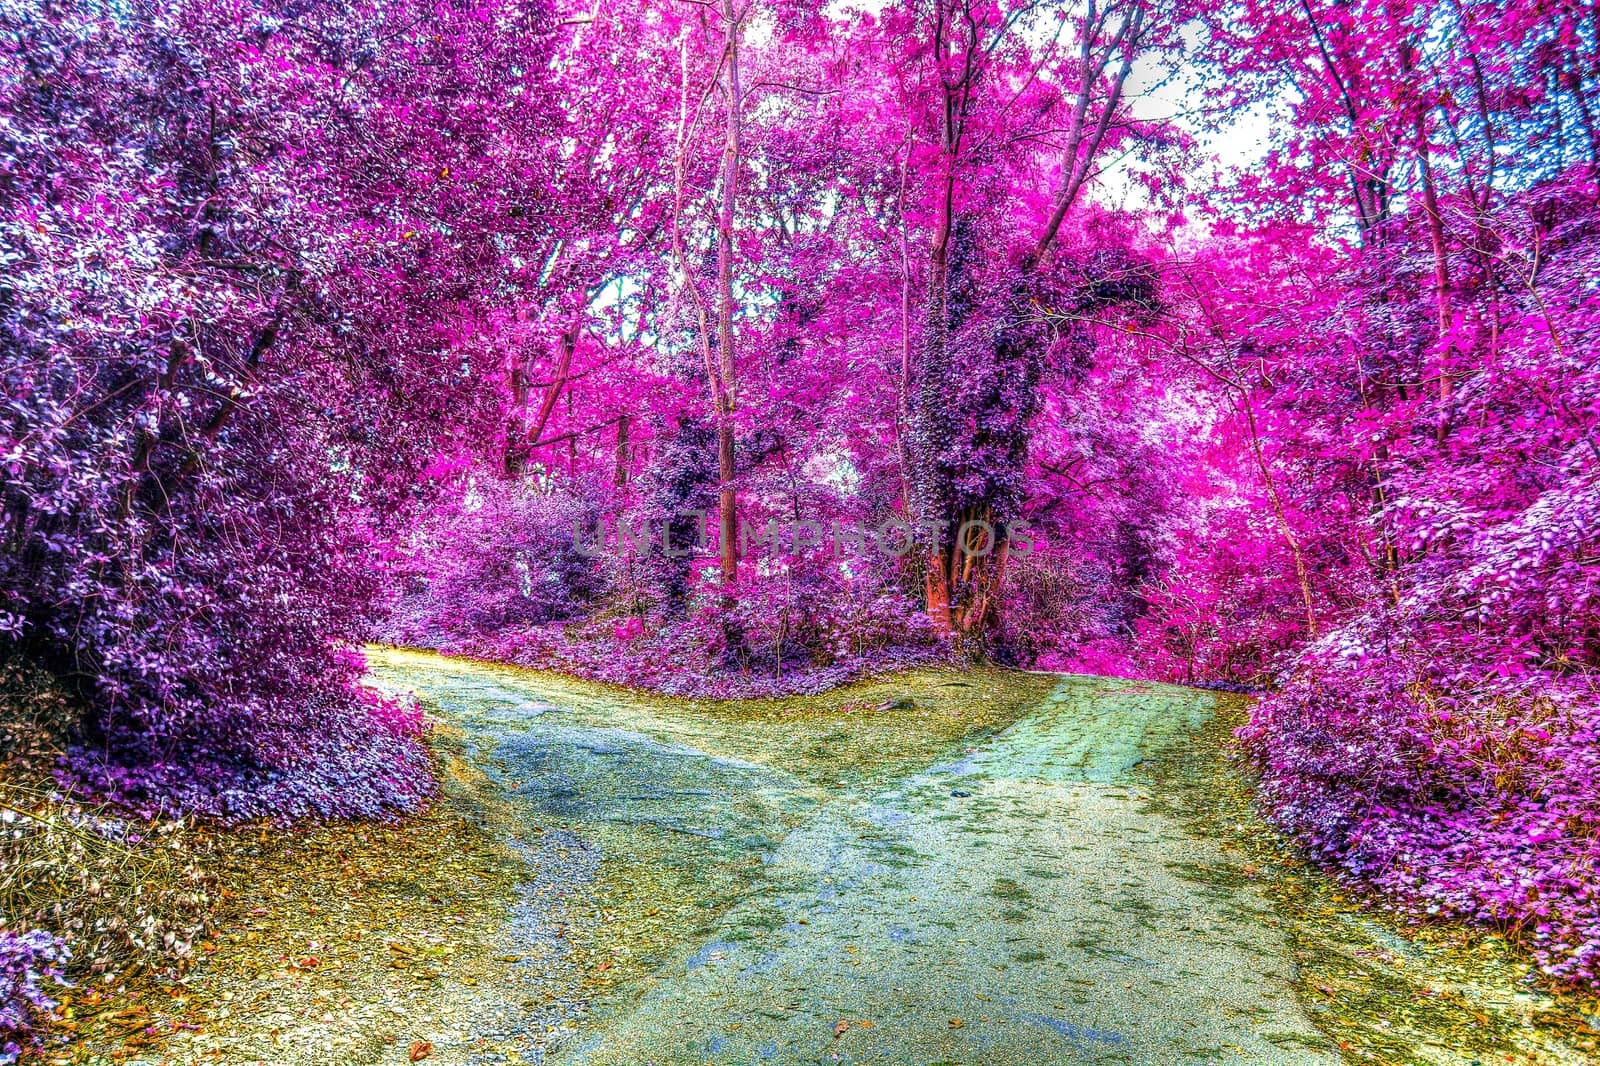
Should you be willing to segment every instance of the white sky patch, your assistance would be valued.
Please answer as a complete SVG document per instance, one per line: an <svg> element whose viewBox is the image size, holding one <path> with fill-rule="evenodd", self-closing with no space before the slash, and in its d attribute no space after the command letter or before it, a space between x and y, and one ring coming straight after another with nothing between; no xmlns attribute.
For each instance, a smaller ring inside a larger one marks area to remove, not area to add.
<svg viewBox="0 0 1600 1066"><path fill-rule="evenodd" d="M847 18L850 12L857 12L877 17L888 5L890 0L832 0L823 10L824 16L831 19L840 19Z"/></svg>
<svg viewBox="0 0 1600 1066"><path fill-rule="evenodd" d="M1250 171L1261 165L1270 146L1271 118L1268 103L1258 101L1222 117L1206 111L1216 103L1207 99L1197 69L1187 66L1173 69L1135 61L1125 92L1130 112L1136 119L1172 122L1195 138L1198 165L1189 169L1199 177L1214 168L1224 174ZM1134 177L1135 157L1108 160L1096 184L1095 198L1103 203L1136 212L1154 207L1147 188Z"/></svg>

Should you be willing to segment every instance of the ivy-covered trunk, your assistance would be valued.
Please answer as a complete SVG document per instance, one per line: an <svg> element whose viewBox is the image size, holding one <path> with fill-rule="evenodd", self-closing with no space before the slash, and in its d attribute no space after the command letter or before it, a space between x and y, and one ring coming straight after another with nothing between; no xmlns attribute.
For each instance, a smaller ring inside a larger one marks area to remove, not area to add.
<svg viewBox="0 0 1600 1066"><path fill-rule="evenodd" d="M1008 528L1020 518L1021 486L1027 458L1030 424L1038 405L1038 381L1048 339L1034 320L1024 280L1013 272L983 273L981 240L970 221L957 218L945 248L935 247L923 344L915 361L907 438L909 512L919 531L918 553L923 570L927 611L936 629L968 651L982 655L998 613L999 590L1010 551Z"/></svg>

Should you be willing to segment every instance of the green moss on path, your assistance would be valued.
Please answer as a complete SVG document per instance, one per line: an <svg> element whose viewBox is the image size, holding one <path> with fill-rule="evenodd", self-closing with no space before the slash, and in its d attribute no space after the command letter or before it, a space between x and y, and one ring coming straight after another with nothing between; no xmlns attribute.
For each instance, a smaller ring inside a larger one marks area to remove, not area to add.
<svg viewBox="0 0 1600 1066"><path fill-rule="evenodd" d="M605 919L575 922L577 930L604 927L604 937L575 937L569 946L601 1007L621 988L624 1001L689 942L711 934L722 914L767 880L769 855L785 836L841 797L891 781L1011 725L1035 707L1056 685L1055 677L989 668L966 671L930 669L854 683L818 696L736 701L682 700L546 673L406 651L373 650L374 675L382 685L418 692L427 706L475 736L479 760L522 808L531 828L575 832L592 843L601 858L591 892L566 906ZM742 935L762 935L759 912Z"/></svg>
<svg viewBox="0 0 1600 1066"><path fill-rule="evenodd" d="M1412 946L1344 900L1322 876L1293 864L1248 806L1248 783L1226 758L1243 701L1187 689L1113 679L1011 673L922 671L854 685L820 697L741 702L677 701L543 674L403 652L374 653L375 677L415 691L461 729L530 830L571 832L599 856L591 886L565 903L575 930L564 956L582 971L588 1011L568 1038L545 1044L557 1063L819 1062L948 1063L1153 1062L1583 1062L1582 1016L1519 985L1507 959L1479 960L1459 945ZM1476 966L1473 978L1446 984L1447 965ZM1406 972L1405 953L1428 961Z"/></svg>
<svg viewBox="0 0 1600 1066"><path fill-rule="evenodd" d="M1207 720L1210 696L1107 679L1050 678L1048 691L1007 728L888 781L842 795L802 819L764 858L760 882L627 997L617 1001L556 1058L571 1063L819 1062L949 1063L1134 1062L1336 1062L1337 1055L1296 1004L1286 942L1268 924L1269 904L1246 887L1219 894L1177 875L1168 865L1227 861L1175 819L1150 813L1136 771Z"/></svg>
<svg viewBox="0 0 1600 1066"><path fill-rule="evenodd" d="M240 848L233 919L208 963L189 979L167 1029L141 1035L117 1060L372 1064L406 1061L421 1040L429 1063L681 1064L720 1063L1050 1064L1055 1063L1577 1063L1591 1060L1592 1007L1537 992L1501 944L1442 931L1403 931L1361 910L1323 876L1301 865L1251 811L1249 781L1229 755L1242 699L1112 678L927 670L867 681L815 697L733 702L674 700L539 672L376 648L369 657L375 684L417 693L441 724L434 738L447 786L444 800L426 816L392 828L332 826L305 834L263 833L257 857Z"/></svg>

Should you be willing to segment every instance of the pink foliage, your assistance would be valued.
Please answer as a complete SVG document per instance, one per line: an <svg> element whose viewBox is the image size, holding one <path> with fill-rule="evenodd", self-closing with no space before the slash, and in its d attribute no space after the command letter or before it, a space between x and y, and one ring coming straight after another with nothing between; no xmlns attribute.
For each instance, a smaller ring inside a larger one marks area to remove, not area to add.
<svg viewBox="0 0 1600 1066"><path fill-rule="evenodd" d="M66 776L136 807L238 818L393 814L414 809L431 790L419 711L362 691L359 641L375 637L701 696L806 692L872 671L953 656L1229 687L1269 688L1244 732L1271 815L1318 857L1409 915L1461 917L1517 931L1557 979L1595 982L1596 655L1600 653L1600 298L1600 28L1591 4L1115 0L1076 9L1021 1L685 4L671 0L487 0L483 3L21 3L0 9L0 548L0 635L73 688L83 707ZM1240 114L1267 115L1261 158L1234 170L1207 156ZM1195 98L1185 119L1154 120L1133 91L1169 75ZM924 529L906 552L839 547L838 530ZM717 528L760 539L722 553L697 541Z"/></svg>
<svg viewBox="0 0 1600 1066"><path fill-rule="evenodd" d="M1571 5L1459 5L1435 25L1426 6L1262 4L1213 32L1219 61L1233 74L1221 97L1292 74L1300 91L1264 172L1236 185L1237 201L1269 215L1253 230L1228 223L1209 254L1184 273L1197 311L1214 324L1204 372L1226 391L1242 471L1256 462L1255 525L1180 555L1140 629L1171 676L1235 672L1240 654L1282 667L1277 690L1259 702L1242 737L1261 768L1266 809L1318 857L1408 916L1478 921L1518 935L1555 979L1594 984L1600 917L1593 886L1600 806L1595 739L1600 701L1593 685L1600 626L1595 549L1600 546L1600 456L1595 437L1600 388L1594 363L1600 320L1592 283L1600 263L1599 139L1591 121L1594 84L1558 73L1593 63L1600 46L1593 14ZM1243 609L1267 625L1239 626Z"/></svg>
<svg viewBox="0 0 1600 1066"><path fill-rule="evenodd" d="M540 67L524 40L542 25L542 9L508 4L501 21L441 6L181 4L10 6L0 16L0 106L6 114L0 233L7 265L0 330L0 627L18 652L55 671L82 700L68 775L141 809L187 809L227 818L378 815L414 809L433 786L412 728L359 691L360 662L346 654L381 608L392 532L420 502L417 478L482 394L464 371L459 327L485 297L514 283L517 239L467 225L491 201L543 230L531 189L504 198L483 183L509 165L535 181L544 155L520 135L541 127L538 78L523 78L530 99L459 109L463 93L510 86L509 71ZM416 19L437 19L430 33L413 34Z"/></svg>

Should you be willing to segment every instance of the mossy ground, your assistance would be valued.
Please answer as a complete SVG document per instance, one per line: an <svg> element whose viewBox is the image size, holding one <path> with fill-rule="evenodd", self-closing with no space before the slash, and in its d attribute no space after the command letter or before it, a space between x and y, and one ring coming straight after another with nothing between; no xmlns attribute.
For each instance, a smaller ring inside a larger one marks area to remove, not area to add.
<svg viewBox="0 0 1600 1066"><path fill-rule="evenodd" d="M1216 716L1185 745L1170 749L1145 769L1154 783L1152 809L1184 817L1196 834L1214 839L1243 867L1191 868L1184 875L1205 883L1231 884L1242 874L1270 897L1293 948L1301 1003L1319 1028L1335 1040L1348 1061L1405 1065L1442 1063L1580 1063L1600 1061L1599 1004L1593 995L1544 991L1530 976L1529 962L1495 933L1450 924L1406 925L1312 866L1262 820L1253 805L1253 778L1232 734L1249 713L1246 697L1221 697Z"/></svg>
<svg viewBox="0 0 1600 1066"><path fill-rule="evenodd" d="M1142 788L1129 771L1184 736L1209 714L1210 696L1194 691L1108 679L1050 677L1048 692L1005 730L967 739L882 785L840 792L825 808L813 810L771 852L746 895L641 983L630 1002L599 1013L561 1061L590 1064L843 1061L896 1063L1208 1062L1220 1059L1309 1064L1335 1061L1292 998L1284 941L1260 923L1270 909L1249 890L1200 891L1165 868L1167 863L1222 861L1210 844L1193 838L1176 820L1141 813Z"/></svg>
<svg viewBox="0 0 1600 1066"><path fill-rule="evenodd" d="M761 876L759 855L721 853L705 841L655 826L589 827L606 857L591 888L562 898L562 964L530 983L530 962L507 949L506 931L529 871L518 844L567 827L561 819L532 820L509 804L492 760L472 751L448 712L431 738L443 790L425 814L391 824L338 824L287 830L271 826L193 829L187 845L214 882L216 933L198 946L196 965L180 979L127 968L67 990L44 1058L59 1063L396 1062L454 1015L482 1015L485 998L511 999L518 1005L599 1001L643 978L666 954L714 921ZM1004 728L1049 689L1051 679L982 668L971 672L930 670L858 683L815 697L752 701L676 700L548 674L538 674L541 686L593 716L706 747L732 759L757 758L783 766L820 801L830 792L887 779L961 742Z"/></svg>
<svg viewBox="0 0 1600 1066"><path fill-rule="evenodd" d="M640 733L664 744L682 745L721 759L771 770L793 780L774 792L761 773L728 813L726 822L749 832L743 840L697 832L695 827L648 821L613 821L615 809L582 817L519 816L525 830L576 832L595 843L602 857L591 892L570 899L567 906L587 919L575 921L568 949L598 1007L625 1007L664 962L714 929L719 919L769 875L764 862L768 847L827 803L898 778L1009 726L1038 705L1057 683L1057 677L986 667L967 669L926 668L854 682L822 694L757 700L706 700L669 697L552 673L386 648L370 653L379 682L403 688L409 678L427 706L481 730L516 730L525 724L489 699L440 703L429 698L428 677L454 669L522 691L533 686L541 702L559 706L575 724ZM507 753L484 747L476 753L501 788L514 794L530 776ZM763 935L757 926L743 935Z"/></svg>
<svg viewBox="0 0 1600 1066"><path fill-rule="evenodd" d="M630 693L635 711L623 720L652 733L720 755L782 769L804 783L817 806L918 770L950 750L974 743L1012 724L1047 695L1056 678L984 667L965 671L930 669L860 681L817 696L737 701L683 700ZM715 843L654 826L592 828L606 858L601 863L595 903L617 919L606 940L629 946L601 981L604 986L633 990L680 947L711 934L718 920L768 875L761 850L718 848ZM806 809L779 813L782 832L792 829L810 815ZM765 932L746 923L745 935L759 937ZM774 928L785 920L774 911L769 923Z"/></svg>
<svg viewBox="0 0 1600 1066"><path fill-rule="evenodd" d="M995 670L922 670L855 683L819 696L753 701L677 700L556 676L386 650L373 655L379 680L416 687L442 722L433 735L443 792L426 814L395 824L195 831L191 845L215 881L217 934L200 945L198 964L180 980L127 971L68 990L50 1059L62 1063L373 1063L406 1061L420 1041L430 1062L520 1061L630 1013L670 972L709 972L742 959L827 947L791 904L807 892L847 892L841 877L812 884L793 862L772 864L781 840L833 848L839 817L892 894L926 873L928 856L870 819L886 808L872 799L939 764L937 775L891 802L970 842L987 873L976 888L1002 941L1039 922L1071 880L1093 874L1103 819L1145 812L1204 845L1160 865L1204 907L1281 932L1289 946L1298 1005L1348 1061L1387 1063L1569 1063L1594 1061L1596 1004L1588 996L1553 996L1520 979L1528 967L1501 939L1452 927L1403 928L1306 865L1251 809L1251 781L1230 740L1246 701L1218 696L1213 719L1163 723L1182 690ZM1012 943L999 966L1059 971L1061 1011L1092 1011L1121 986L1089 971L1130 965L1128 943L1088 922L1054 943ZM1004 860L1014 837L990 832L997 817L1023 811L1012 781L1070 781L1085 798L1076 835L1056 841L1064 862ZM1165 920L1136 882L1110 876L1082 886L1107 923L1140 936ZM973 1018L941 1035L953 1047L994 1009L987 994L973 996ZM965 937L964 923L927 914L924 935ZM1128 716L1151 742L1101 742ZM852 975L869 951L855 929L840 963ZM1033 735L1045 699L1066 700L1047 734ZM1318 1034L1273 1029L1263 1038L1287 1050ZM719 1026L717 1040L737 1040L761 1019ZM999 756L985 742L1027 716ZM1140 823L1126 819L1119 848L1139 848ZM799 998L773 1004L774 1017L794 1014ZM1271 903L1259 914L1238 902L1258 895ZM824 1042L833 1040L831 1015L820 1022Z"/></svg>
<svg viewBox="0 0 1600 1066"><path fill-rule="evenodd" d="M197 966L178 980L136 971L85 981L61 995L63 1007L53 1035L71 1043L47 1049L46 1060L60 1063L383 1061L423 1036L418 1017L430 1013L443 988L470 989L502 982L505 964L496 958L501 931L524 870L503 841L483 775L463 759L458 736L444 729L433 738L443 788L438 803L417 817L392 824L331 825L291 830L267 826L198 830L194 847L219 887L215 934L199 945Z"/></svg>

